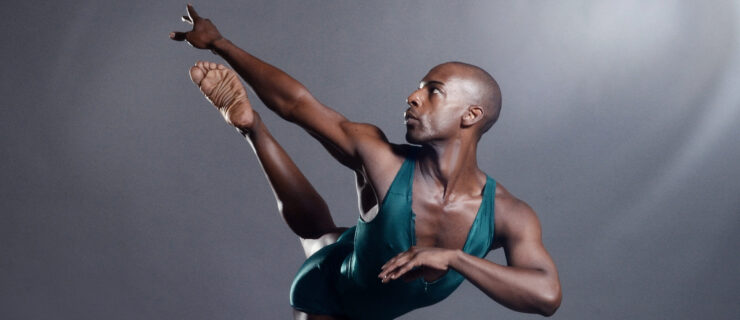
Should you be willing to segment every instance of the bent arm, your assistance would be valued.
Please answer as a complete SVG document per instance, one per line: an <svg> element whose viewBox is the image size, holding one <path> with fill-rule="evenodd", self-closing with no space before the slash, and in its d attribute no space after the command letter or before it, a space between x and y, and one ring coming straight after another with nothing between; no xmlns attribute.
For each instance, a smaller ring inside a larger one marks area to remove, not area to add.
<svg viewBox="0 0 740 320"><path fill-rule="evenodd" d="M558 282L546 270L509 266L504 266L459 251L456 258L450 266L456 270L487 295L499 303L511 309L522 312L537 313L547 316L554 314L560 304L561 294Z"/></svg>
<svg viewBox="0 0 740 320"><path fill-rule="evenodd" d="M505 232L504 248L506 252L508 266L504 266L458 251L449 266L457 271L494 300L511 309L523 312L537 313L547 316L554 314L561 302L562 294L556 268L552 260L542 244L540 225L532 209L522 203L513 215L518 220L514 223L510 223Z"/></svg>

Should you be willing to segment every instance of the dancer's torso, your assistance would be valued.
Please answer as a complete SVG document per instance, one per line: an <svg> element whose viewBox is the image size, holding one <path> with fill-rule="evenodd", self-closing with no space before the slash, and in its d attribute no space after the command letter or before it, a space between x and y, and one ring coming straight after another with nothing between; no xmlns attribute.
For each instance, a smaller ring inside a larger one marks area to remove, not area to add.
<svg viewBox="0 0 740 320"><path fill-rule="evenodd" d="M412 245L455 248L462 248L464 252L483 258L490 249L494 229L493 220L495 181L488 176L478 210L468 210L467 206L476 206L470 203L465 204L462 211L477 211L476 215L460 216L455 219L441 220L439 214L435 215L431 203L424 200L412 201L414 188L413 182L416 162L413 151L402 165L379 207L379 212L371 221L366 222L361 219L354 231L354 250L341 264L341 274L337 287L346 310L350 316L361 318L383 318L396 317L411 310L435 303L445 298L459 286L464 278L452 269L447 272L430 273L409 283L399 279L383 285L377 277L383 264L399 253L408 250ZM454 232L445 232L445 237L436 236L434 231L442 227ZM426 214L417 216L414 209ZM417 230L416 224L425 226Z"/></svg>

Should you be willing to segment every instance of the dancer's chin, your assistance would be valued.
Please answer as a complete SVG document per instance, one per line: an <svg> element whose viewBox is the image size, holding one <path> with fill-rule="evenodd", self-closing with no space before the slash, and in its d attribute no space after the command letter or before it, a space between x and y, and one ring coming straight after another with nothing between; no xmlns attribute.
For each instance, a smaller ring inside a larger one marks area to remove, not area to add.
<svg viewBox="0 0 740 320"><path fill-rule="evenodd" d="M405 136L406 141L411 144L421 145L422 144L421 140L415 137L409 132L407 131L406 135Z"/></svg>

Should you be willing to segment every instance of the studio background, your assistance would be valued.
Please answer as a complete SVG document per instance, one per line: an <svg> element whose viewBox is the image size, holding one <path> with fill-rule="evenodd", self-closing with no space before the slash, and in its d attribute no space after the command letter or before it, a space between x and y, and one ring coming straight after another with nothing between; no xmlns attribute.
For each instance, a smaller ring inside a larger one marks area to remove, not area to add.
<svg viewBox="0 0 740 320"><path fill-rule="evenodd" d="M194 2L198 13L213 20L224 35L243 48L286 71L305 84L317 98L353 120L377 124L393 142L403 142L404 100L430 68L443 61L458 60L481 66L495 76L503 90L502 116L478 147L480 167L535 209L541 221L545 245L559 268L564 300L554 319L734 319L740 311L740 234L740 24L740 3L733 1L231 1ZM304 259L299 243L278 215L274 198L248 143L227 125L188 78L187 70L196 60L222 61L215 55L169 39L168 32L190 30L181 20L185 1L119 1L1 2L2 81L0 188L0 319L288 319L291 315L287 297L293 276ZM358 213L352 173L338 164L307 133L271 114L249 91L254 105L276 137L327 201L338 225L355 224ZM539 319L503 308L467 282L443 303L409 313L401 319ZM503 254L495 251L488 259L504 264Z"/></svg>

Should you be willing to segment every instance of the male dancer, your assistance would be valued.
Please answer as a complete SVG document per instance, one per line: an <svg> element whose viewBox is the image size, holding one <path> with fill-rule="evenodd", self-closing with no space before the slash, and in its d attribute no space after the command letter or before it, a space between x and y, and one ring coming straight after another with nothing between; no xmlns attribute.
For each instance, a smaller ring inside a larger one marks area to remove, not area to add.
<svg viewBox="0 0 740 320"><path fill-rule="evenodd" d="M323 248L312 254L300 269L291 291L291 302L298 318L320 319L351 318L393 318L413 309L438 302L450 294L465 277L495 301L514 310L552 315L561 303L561 292L556 267L542 244L540 224L533 210L478 168L476 156L478 139L497 121L501 105L501 96L495 80L479 67L456 62L437 65L423 78L419 88L408 97L406 140L421 147L390 144L376 126L352 122L318 102L304 86L280 70L252 56L226 40L209 20L201 17L188 5L188 14L182 19L194 25L192 31L170 33L173 40L186 40L196 48L209 49L223 57L255 90L266 106L283 118L302 126L321 142L340 162L357 173L362 212L357 226L346 230L335 227L323 201L271 137L247 101L244 89L232 71L214 63L199 62L191 71L191 77L227 120L250 139L274 189L286 221L300 237L323 240ZM502 247L505 251L508 265L504 266L482 259L488 251ZM314 213L314 204L321 209Z"/></svg>

